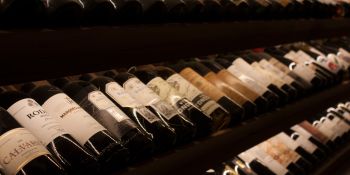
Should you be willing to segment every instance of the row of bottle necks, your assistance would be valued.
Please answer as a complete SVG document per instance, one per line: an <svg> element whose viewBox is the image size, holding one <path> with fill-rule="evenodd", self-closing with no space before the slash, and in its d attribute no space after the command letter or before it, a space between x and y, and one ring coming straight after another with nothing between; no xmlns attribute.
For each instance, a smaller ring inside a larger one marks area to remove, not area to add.
<svg viewBox="0 0 350 175"><path fill-rule="evenodd" d="M350 124L350 102L340 103L336 106L329 108L318 117L315 116L308 119L256 145L237 155L233 159L223 163L213 169L209 169L206 173L208 175L255 175L261 174L268 175L284 175L288 174L293 175L298 175L307 174L313 169L320 168L319 165L344 145L349 144Z"/></svg>
<svg viewBox="0 0 350 175"><path fill-rule="evenodd" d="M4 174L61 174L65 172L71 174L94 174L113 171L150 156L156 152L164 151L179 145L188 143L197 138L207 136L219 130L236 125L242 121L274 109L313 92L327 88L341 82L350 65L350 38L342 38L287 44L264 49L260 48L233 53L213 55L203 58L197 58L132 67L128 71L114 70L22 84L4 86L0 95L0 133L0 161Z"/></svg>
<svg viewBox="0 0 350 175"><path fill-rule="evenodd" d="M350 15L350 2L346 0L282 0L237 0L233 1L227 0L52 0L48 1L40 0L29 0L25 1L19 0L4 0L0 5L0 15L1 25L6 26L22 26L59 25L66 24L70 25L79 24L112 24L130 22L143 22L141 21L157 22L174 21L223 20L272 19L321 18L342 17Z"/></svg>

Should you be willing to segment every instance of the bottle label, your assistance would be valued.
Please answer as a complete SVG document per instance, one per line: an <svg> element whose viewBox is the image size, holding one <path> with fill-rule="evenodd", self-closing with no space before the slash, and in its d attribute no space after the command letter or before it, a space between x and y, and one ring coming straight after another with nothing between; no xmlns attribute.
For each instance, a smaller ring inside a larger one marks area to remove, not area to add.
<svg viewBox="0 0 350 175"><path fill-rule="evenodd" d="M225 97L225 94L222 92L216 87L209 82L191 68L184 68L180 73L180 75L186 79L199 89L206 95L213 99L214 101L218 101L219 100L223 97Z"/></svg>
<svg viewBox="0 0 350 175"><path fill-rule="evenodd" d="M260 146L254 146L254 147L250 149L247 151L245 152L250 152L259 160L272 171L278 175L283 175L287 174L288 170L284 167L277 161L263 150Z"/></svg>
<svg viewBox="0 0 350 175"><path fill-rule="evenodd" d="M311 82L314 77L315 77L315 73L311 70L310 69L310 68L302 64L296 64L296 65L293 70L293 72L302 77L303 77L306 81Z"/></svg>
<svg viewBox="0 0 350 175"><path fill-rule="evenodd" d="M27 130L23 128L17 128L9 131L0 136L0 157L1 165L5 174L14 175L18 173L23 167L31 161L40 156L44 155L48 155L50 154L47 149L43 146L41 142Z"/></svg>
<svg viewBox="0 0 350 175"><path fill-rule="evenodd" d="M307 139L311 138L312 136L313 135L306 130L300 126L299 125L295 125L291 127L291 129Z"/></svg>
<svg viewBox="0 0 350 175"><path fill-rule="evenodd" d="M103 110L109 113L113 118L119 122L121 122L125 120L129 120L130 118L123 112L110 100L100 91L93 91L88 94L88 100L96 107L100 110Z"/></svg>
<svg viewBox="0 0 350 175"><path fill-rule="evenodd" d="M151 105L153 107L163 116L168 120L172 119L172 118L178 114L178 113L174 106L173 106L166 102L162 100L160 101L158 101L158 102Z"/></svg>
<svg viewBox="0 0 350 175"><path fill-rule="evenodd" d="M219 78L227 84L229 85L242 94L244 94L244 96L253 101L257 99L259 96L257 93L252 90L251 90L244 85L242 81L241 81L236 77L228 71L225 68L217 73L217 77Z"/></svg>
<svg viewBox="0 0 350 175"><path fill-rule="evenodd" d="M42 105L45 110L54 117L58 118L65 129L83 146L89 139L91 137L95 134L106 129L94 119L84 110L80 106L64 93L60 93L51 97Z"/></svg>
<svg viewBox="0 0 350 175"><path fill-rule="evenodd" d="M259 63L261 67L265 69L270 71L272 73L280 78L285 82L290 85L294 80L288 75L277 68L271 64L267 61L263 59Z"/></svg>
<svg viewBox="0 0 350 175"><path fill-rule="evenodd" d="M47 111L34 100L30 98L26 98L18 101L8 108L7 111L23 126L33 133L37 137L38 137L42 144L46 146L56 138L62 135L67 133L66 131L57 118L47 113Z"/></svg>
<svg viewBox="0 0 350 175"><path fill-rule="evenodd" d="M106 94L107 94L115 101L120 105L123 107L128 107L133 108L141 106L143 106L138 102L126 92L124 88L117 83L115 82L111 82L106 84Z"/></svg>
<svg viewBox="0 0 350 175"><path fill-rule="evenodd" d="M252 65L253 68L255 68L256 72L260 72L260 75L268 80L274 84L278 87L280 88L286 83L284 82L280 79L280 78L268 71L262 68L261 67L257 62L254 62Z"/></svg>
<svg viewBox="0 0 350 175"><path fill-rule="evenodd" d="M252 78L260 84L264 86L265 87L269 86L271 83L271 82L262 76L257 73L254 69L254 68L241 58L237 58L234 62L233 60L233 65L231 65L228 69L230 72L230 69L234 68L239 71L248 76Z"/></svg>
<svg viewBox="0 0 350 175"><path fill-rule="evenodd" d="M149 106L158 102L161 101L160 97L137 78L131 78L124 82L123 86L127 93L128 93L142 104L146 106Z"/></svg>
<svg viewBox="0 0 350 175"><path fill-rule="evenodd" d="M278 139L282 142L290 149L294 151L299 147L299 144L296 142L294 140L284 133L279 133L279 134L275 136Z"/></svg>
<svg viewBox="0 0 350 175"><path fill-rule="evenodd" d="M206 79L217 87L229 97L235 102L239 104L240 105L242 105L247 102L247 99L245 97L230 86L225 83L218 78L215 73L211 72L204 76L205 80Z"/></svg>
<svg viewBox="0 0 350 175"><path fill-rule="evenodd" d="M246 86L260 95L262 95L268 90L265 88L261 86L263 85L261 85L252 78L246 75L241 72L234 66L230 66L227 70L235 76L239 78Z"/></svg>
<svg viewBox="0 0 350 175"><path fill-rule="evenodd" d="M150 124L151 122L151 124L160 120L157 116L148 109L145 107L138 107L136 108L138 113L140 113L142 117L148 121ZM168 115L163 115L163 112L161 114L165 117ZM164 111L166 110L162 110Z"/></svg>
<svg viewBox="0 0 350 175"><path fill-rule="evenodd" d="M213 111L220 107L216 102L212 100L207 96L205 95L198 89L185 79L178 74L174 74L168 78L167 81L170 85L174 88L182 95L187 98L208 115L211 115Z"/></svg>
<svg viewBox="0 0 350 175"><path fill-rule="evenodd" d="M345 119L349 121L350 121L350 113L349 113L346 111L342 110L343 112L343 114L342 114Z"/></svg>
<svg viewBox="0 0 350 175"><path fill-rule="evenodd" d="M155 92L161 99L166 101L171 104L175 104L180 100L184 98L178 93L176 89L169 85L166 81L159 77L156 77L147 83L147 86Z"/></svg>
<svg viewBox="0 0 350 175"><path fill-rule="evenodd" d="M291 152L284 144L278 141L271 139L268 140L258 145L260 149L261 149L264 151L284 167L286 168L287 167L292 163L294 159L293 158L290 154Z"/></svg>

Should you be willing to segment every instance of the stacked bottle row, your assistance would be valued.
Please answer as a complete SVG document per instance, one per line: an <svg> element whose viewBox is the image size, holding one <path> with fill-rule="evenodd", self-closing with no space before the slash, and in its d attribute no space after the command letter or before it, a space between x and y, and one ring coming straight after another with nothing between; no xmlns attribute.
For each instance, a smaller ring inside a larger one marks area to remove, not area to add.
<svg viewBox="0 0 350 175"><path fill-rule="evenodd" d="M174 62L160 63L133 67L128 70L113 70L2 87L0 95L1 129L0 160L8 160L8 163L0 161L4 174L61 174L65 172L69 174L94 174L113 171L158 153L209 135L219 130L236 125L242 121L274 109L313 92L324 89L341 82L350 65L349 38L336 39L297 43L269 48L250 50L227 54L181 60Z"/></svg>
<svg viewBox="0 0 350 175"><path fill-rule="evenodd" d="M347 0L230 0L150 0L52 0L48 1L42 0L4 0L0 5L0 15L1 25L8 26L20 26L27 25L31 26L50 25L82 24L86 25L107 24L113 24L129 22L148 22L183 21L231 20L266 19L325 18L349 16L350 2Z"/></svg>
<svg viewBox="0 0 350 175"><path fill-rule="evenodd" d="M205 174L216 175L255 175L259 174L270 175L297 175L308 174L314 168L319 168L320 163L324 162L331 155L344 145L349 143L350 119L350 102L340 103L336 106L328 108L325 112L317 117L311 117L304 121L258 144L239 154L233 159L223 163L213 169L209 169Z"/></svg>

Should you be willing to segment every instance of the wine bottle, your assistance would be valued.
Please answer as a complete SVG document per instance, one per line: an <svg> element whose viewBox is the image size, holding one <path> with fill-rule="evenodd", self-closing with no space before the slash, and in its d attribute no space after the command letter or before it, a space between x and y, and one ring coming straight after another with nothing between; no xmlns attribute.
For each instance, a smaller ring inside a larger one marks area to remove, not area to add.
<svg viewBox="0 0 350 175"><path fill-rule="evenodd" d="M143 5L141 1L139 0L117 0L116 3L119 4L119 8L116 13L116 20L121 23L131 23L138 22L141 20L143 13Z"/></svg>
<svg viewBox="0 0 350 175"><path fill-rule="evenodd" d="M312 58L304 52L300 50L299 49L296 53L294 50L289 50L280 54L284 55L282 56L296 63L297 64L299 64L307 66L310 70L314 72L315 75L319 77L322 81L321 86L328 86L332 84L333 84L334 81L332 75L331 75L325 71L324 70L324 69L314 62Z"/></svg>
<svg viewBox="0 0 350 175"><path fill-rule="evenodd" d="M59 164L55 162L50 153L34 135L26 129L21 127L19 123L4 109L0 107L0 132L1 136L0 141L0 149L1 169L5 174L22 175L46 174L57 175L61 175L65 174L63 168Z"/></svg>
<svg viewBox="0 0 350 175"><path fill-rule="evenodd" d="M257 145L239 154L238 157L250 166L253 170L259 174L276 175L285 175L289 174L289 173L288 169L287 169L274 159L261 148L261 147Z"/></svg>
<svg viewBox="0 0 350 175"><path fill-rule="evenodd" d="M177 136L176 140L177 144L181 144L186 143L192 140L195 135L196 131L195 125L191 121L185 117L176 113L178 112L165 113L166 115L160 113L156 113L157 117L153 112L149 111L154 109L149 106L145 106L137 101L129 94L124 90L124 88L111 78L102 76L94 78L91 77L87 79L110 98L132 119L146 132L146 125L149 119L151 122L158 118L167 122L170 126L170 127L174 128ZM135 145L135 150L138 150L139 145ZM111 72L110 76L115 76L115 74ZM170 109L175 110L172 106ZM169 115L167 114L174 114L175 115Z"/></svg>
<svg viewBox="0 0 350 175"><path fill-rule="evenodd" d="M230 99L227 95L222 92L198 73L190 67L184 64L178 63L180 64L173 64L169 65L170 67L176 71L184 78L195 86L205 94L215 101L220 105L230 112L231 116L231 124L236 124L240 122L240 121L243 117L244 113L244 109L239 105Z"/></svg>
<svg viewBox="0 0 350 175"><path fill-rule="evenodd" d="M241 106L242 106L245 112L245 113L244 117L248 118L253 116L257 113L257 109L256 104L255 104L249 100L243 95L217 77L218 76L207 67L201 63L196 61L190 61L192 62L187 62L184 64L191 68L194 70L208 81L219 89L235 102Z"/></svg>
<svg viewBox="0 0 350 175"><path fill-rule="evenodd" d="M268 106L267 101L264 97L262 97L254 91L245 86L240 80L229 72L223 67L219 64L217 63L213 60L201 60L202 65L203 64L214 72L216 73L217 77L232 87L251 101L257 106L258 113L262 113L266 111L267 111Z"/></svg>
<svg viewBox="0 0 350 175"><path fill-rule="evenodd" d="M300 95L304 95L310 87L310 86L307 82L303 81L303 79L297 75L292 73L293 72L285 72L281 70L276 66L272 64L267 60L266 61L265 57L269 57L268 55L261 52L250 52L250 56L254 59L258 61L259 65L264 69L268 71L278 77L291 86L297 90ZM294 75L289 75L292 74Z"/></svg>
<svg viewBox="0 0 350 175"><path fill-rule="evenodd" d="M304 122L297 124L300 126L304 129L313 134L319 141L327 146L329 152L330 151L334 151L335 147L335 141L334 143L335 138L331 138L333 135L333 133L328 131L330 130L324 124L322 127L322 122L320 126L320 121L313 119L309 119L305 121L302 121Z"/></svg>
<svg viewBox="0 0 350 175"><path fill-rule="evenodd" d="M286 82L285 82L277 76L270 72L262 68L258 62L253 58L252 59L252 55L248 54L242 56L248 64L249 63L256 71L257 72L261 73L260 75L264 76L267 80L268 79L275 85L280 89L287 94L288 101L294 100L297 98L298 94L297 90L293 87L292 87Z"/></svg>
<svg viewBox="0 0 350 175"><path fill-rule="evenodd" d="M313 126L313 125L306 120L290 128L292 129L292 130L297 132L307 138L308 138L309 141L316 145L317 145L317 147L327 154L327 155L331 153L331 149L328 145L327 143L329 139L329 138L322 133Z"/></svg>
<svg viewBox="0 0 350 175"><path fill-rule="evenodd" d="M276 161L283 167L288 170L291 174L306 174L306 173L302 167L303 163L298 162L304 160L302 159L301 159L300 155L295 152L287 147L283 142L278 139L274 137L271 138L257 145L259 148L271 157Z"/></svg>
<svg viewBox="0 0 350 175"><path fill-rule="evenodd" d="M88 112L98 121L102 118L106 118L106 114L109 114L109 118L113 117L115 122L120 122L118 128L112 127L115 133L119 132L117 135L119 140L123 134L120 132L126 132L122 130L128 129L126 131L130 130L130 126L135 130L136 128L137 132L133 131L130 135L134 137L138 134L140 134L138 129L135 123L124 113L107 97L96 87L90 83L83 81L70 81L61 89L65 92L70 96L76 101ZM176 138L176 134L173 128L169 127L164 121L158 119L152 123L148 123L145 127L152 136L154 141L160 149L157 150L163 150L167 149L171 147L175 144ZM111 123L109 119L109 121L102 122L106 124ZM126 139L132 139L131 137Z"/></svg>
<svg viewBox="0 0 350 175"><path fill-rule="evenodd" d="M165 1L159 0L140 0L143 6L143 14L144 20L148 21L149 22L155 22L164 21L166 16L167 16L168 10Z"/></svg>
<svg viewBox="0 0 350 175"><path fill-rule="evenodd" d="M326 158L327 154L315 144L311 141L308 139L313 136L309 133L301 128L303 130L302 133L294 131L295 130L289 129L285 130L284 133L286 134L303 148L306 152L312 156L306 156L311 163L318 163L322 160Z"/></svg>
<svg viewBox="0 0 350 175"><path fill-rule="evenodd" d="M213 119L208 115L207 115L198 108L191 102L186 98L181 95L177 90L170 85L162 78L157 75L154 71L147 69L143 69L137 68L137 70L133 72L133 76L134 75L156 93L161 99L178 108L182 114L188 117L191 121L195 123L199 132L211 132L215 129L213 125Z"/></svg>
<svg viewBox="0 0 350 175"><path fill-rule="evenodd" d="M110 133L89 114L83 109L73 100L59 89L45 81L41 82L29 83L22 86L22 90L26 92L42 106L52 117L61 122L64 129L76 139L79 144L87 148L96 156L99 163L104 167L108 168L114 162L123 162L127 161L128 151L125 147L122 146L120 142L113 138Z"/></svg>
<svg viewBox="0 0 350 175"><path fill-rule="evenodd" d="M77 174L84 173L97 173L99 167L94 156L79 145L64 128L59 121L49 114L36 101L25 94L20 92L11 90L12 91L6 91L0 94L0 106L4 107L19 123L33 133L52 154L69 173Z"/></svg>
<svg viewBox="0 0 350 175"><path fill-rule="evenodd" d="M288 87L283 87L281 88L290 94L293 94L293 91L296 91L296 97L299 97L304 94L308 88L308 87L303 85L303 83L299 82L299 80L294 79L285 73L279 70L279 69L272 65L267 61L261 58L264 58L258 54L254 52L249 52L249 54L248 55L250 59L253 59L257 65L255 66L259 66L261 69L265 70L268 75L276 78L280 81L284 82L287 86Z"/></svg>
<svg viewBox="0 0 350 175"><path fill-rule="evenodd" d="M124 89L133 97L139 99L141 104L149 106L155 110L158 113L162 114L162 116L168 116L169 111L164 111L164 109L171 109L172 112L175 107L177 113L173 113L171 116L178 114L180 114L184 116L194 123L197 129L197 136L201 137L210 134L212 130L211 131L212 120L202 113L196 108L192 112L192 109L186 109L188 106L180 103L175 106L165 101L152 90L148 87L141 81L138 78L131 74L126 72L124 72L116 75L114 78L119 84L123 84Z"/></svg>
<svg viewBox="0 0 350 175"><path fill-rule="evenodd" d="M221 5L223 6L224 12L223 16L227 19L240 20L249 19L249 5L247 1L243 0L232 0L234 1L228 0L220 0Z"/></svg>
<svg viewBox="0 0 350 175"><path fill-rule="evenodd" d="M312 164L318 159L315 157L303 148L299 143L295 141L285 133L283 132L280 133L274 136L274 138L283 143L291 150L300 155L299 159L295 162L303 171L308 172L312 169L311 168L316 164Z"/></svg>
<svg viewBox="0 0 350 175"><path fill-rule="evenodd" d="M302 75L298 74L293 70L290 70L288 66L276 59L271 55L268 54L264 52L259 53L257 54L263 58L263 60L264 60L276 68L280 71L288 75L292 78L300 83L304 87L308 90L306 91L309 92L313 85L307 80L308 76L304 77Z"/></svg>
<svg viewBox="0 0 350 175"><path fill-rule="evenodd" d="M279 101L279 97L274 93L265 87L264 87L256 82L255 80L245 75L241 72L239 71L235 71L235 69L231 69L231 71L230 71L226 68L229 68L232 64L233 63L227 60L228 59L219 58L215 58L215 62L216 62L222 66L233 75L241 80L244 84L245 85L258 94L263 97L268 101L269 110L273 109L274 108L278 105Z"/></svg>
<svg viewBox="0 0 350 175"><path fill-rule="evenodd" d="M288 99L288 95L283 90L279 88L270 80L259 73L249 64L242 58L232 55L227 55L223 58L227 59L232 62L231 66L226 69L232 73L235 72L240 72L256 81L261 85L266 88L267 88L279 96L279 104L282 105L287 103Z"/></svg>
<svg viewBox="0 0 350 175"><path fill-rule="evenodd" d="M181 94L181 96L185 97L188 99L205 113L213 119L213 125L215 129L213 130L218 130L226 127L230 122L231 118L229 112L226 110L213 100L181 76L171 69L163 66L158 66L153 69L157 74L159 76L166 80L171 86L177 90L177 92Z"/></svg>
<svg viewBox="0 0 350 175"><path fill-rule="evenodd" d="M264 51L267 51L273 58L270 57L272 63L273 62L274 63L279 62L285 65L285 66L296 74L303 78L306 81L311 84L314 89L320 89L323 85L324 87L325 79L324 77L319 75L314 71L305 65L303 64L297 64L294 62L282 56L275 54L267 49ZM281 68L282 68L282 66L278 66Z"/></svg>

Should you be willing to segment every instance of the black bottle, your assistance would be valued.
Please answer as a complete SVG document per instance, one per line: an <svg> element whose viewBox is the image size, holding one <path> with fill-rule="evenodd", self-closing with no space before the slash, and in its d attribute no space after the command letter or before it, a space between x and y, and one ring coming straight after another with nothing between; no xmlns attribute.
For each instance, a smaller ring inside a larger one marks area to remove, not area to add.
<svg viewBox="0 0 350 175"><path fill-rule="evenodd" d="M174 106L166 101L165 101L160 97L152 90L148 87L141 81L138 78L131 74L126 72L122 72L117 74L113 79L120 84L123 84L124 89L133 97L138 99L144 105L149 105L155 112L161 114L161 118L169 118L168 120L172 118L167 117L169 112L168 107L172 111L170 116L176 116L180 114L185 117L195 125L197 129L197 136L201 137L207 135L211 133L211 124L212 120L208 117L208 122L204 122L204 124L200 126L197 122L192 120L191 116L187 116L187 112L185 108L177 106ZM199 110L198 112L202 114ZM172 110L175 109L175 111ZM142 91L142 96L141 94Z"/></svg>
<svg viewBox="0 0 350 175"><path fill-rule="evenodd" d="M102 24L112 24L116 19L117 12L119 9L120 4L117 1L113 0L81 0L84 5L84 23L89 25Z"/></svg>
<svg viewBox="0 0 350 175"><path fill-rule="evenodd" d="M2 170L1 174L6 173L6 174L25 175L45 174L60 175L65 175L64 171L62 167L54 161L50 153L35 136L26 129L21 127L19 123L4 109L0 107L0 131L1 139L0 139L2 155L1 157L2 163L1 170ZM8 155L11 155L10 159Z"/></svg>
<svg viewBox="0 0 350 175"><path fill-rule="evenodd" d="M244 115L244 110L243 108L228 97L215 86L208 81L199 73L203 70L199 70L201 69L195 70L193 69L183 62L181 62L174 64L170 64L169 67L170 67L179 73L180 75L191 83L199 89L206 95L208 96L230 112L231 116L231 124L235 124L239 123L242 119ZM208 71L203 72L206 74L207 72Z"/></svg>
<svg viewBox="0 0 350 175"><path fill-rule="evenodd" d="M206 59L205 61L204 59L200 61L203 64L216 74L219 78L242 94L254 103L257 107L258 113L262 113L268 110L268 103L266 99L247 87L236 77L226 70L224 67L217 63L213 60Z"/></svg>
<svg viewBox="0 0 350 175"><path fill-rule="evenodd" d="M191 141L195 135L196 129L193 123L188 119L178 114L175 115L169 118L167 117L163 117L163 115L159 113L156 113L157 116L151 111L155 111L148 106L144 106L138 102L124 90L124 88L118 84L115 80L109 77L101 76L95 78L91 77L84 76L84 79L88 78L92 84L96 86L110 98L132 119L145 131L147 131L146 123L147 125L147 119L150 118L159 117L159 119L163 120L173 128L174 128L177 136L176 140L177 144L185 143ZM135 149L138 150L138 145L135 145ZM113 72L111 76L116 76Z"/></svg>
<svg viewBox="0 0 350 175"><path fill-rule="evenodd" d="M110 100L100 91L99 91L97 87L88 82L84 81L73 81L64 86L63 85L63 90L75 100L79 102L80 105L97 118L98 104L97 100L104 101L99 103L110 103L106 106L105 111L108 111L108 109L114 109L113 113L117 112L116 109L121 112L117 106ZM166 123L158 119L158 120L150 122L146 120L142 121L143 125L147 132L147 134L151 134L151 135L159 150L165 150L171 147L175 144L176 140L176 134L173 128L169 127ZM128 123L133 125L133 128L138 130L135 123L134 123L123 113L124 117L132 123ZM128 138L130 141L134 136L135 138L137 133L135 131L131 133L133 137ZM122 128L126 127L120 126ZM91 98L95 98L94 100ZM99 107L100 109L103 107Z"/></svg>
<svg viewBox="0 0 350 175"><path fill-rule="evenodd" d="M32 99L27 95L21 92L17 91L6 91L0 94L0 106L6 108L19 123L23 126L30 130L46 147L67 171L68 173L77 174L97 173L99 168L99 167L94 156L79 145L77 141L73 139L71 135L67 133L64 128L59 121L46 112L34 99ZM30 118L27 117L27 113L36 114L36 117ZM19 108L23 111L29 111L26 113L20 113L18 111Z"/></svg>
<svg viewBox="0 0 350 175"><path fill-rule="evenodd" d="M49 1L42 1L45 5L45 10L47 21L47 23L51 26L72 25L76 25L80 24L84 11L84 6L85 6L81 1L77 0L51 0Z"/></svg>
<svg viewBox="0 0 350 175"><path fill-rule="evenodd" d="M263 53L255 52L250 52L250 56L251 58L256 60L257 61L262 65L266 67L263 67L269 70L273 73L280 74L282 74L281 78L286 80L287 83L289 81L289 85L296 89L300 95L301 96L306 94L309 88L308 84L303 81L300 76L294 75L292 76L282 71L270 63L266 60L264 58L269 56ZM286 77L290 77L291 79L291 81L287 80L290 79ZM271 69L270 67L271 65Z"/></svg>
<svg viewBox="0 0 350 175"><path fill-rule="evenodd" d="M280 102L279 103L280 99L279 96L274 93L274 92L268 89L268 88L256 83L254 80L255 79L250 78L250 82L253 83L255 82L255 84L249 86L250 88L259 94L267 99L269 103L269 109L272 109L278 106ZM232 66L232 62L224 58L215 58L215 62L219 63L221 65L225 68L231 73L243 81L247 81L249 79L240 77L241 75L247 77L239 71L233 72L227 69L230 68ZM250 85L246 83L244 83L247 85ZM260 89L257 89L258 88Z"/></svg>
<svg viewBox="0 0 350 175"><path fill-rule="evenodd" d="M154 71L161 77L165 80L173 87L182 95L188 99L205 113L213 118L213 122L214 130L218 130L226 127L229 125L231 118L229 112L226 110L213 100L212 100L201 91L181 76L171 69L167 67L162 66L158 66L154 68Z"/></svg>
<svg viewBox="0 0 350 175"><path fill-rule="evenodd" d="M296 99L298 95L298 94L297 90L293 87L292 87L284 82L283 80L279 79L276 80L280 81L279 86L280 89L288 95L288 100L291 101ZM246 61L250 64L252 65L255 64L259 66L257 67L260 67L259 63L254 59L252 57L250 54L245 54L247 55L241 55L245 60Z"/></svg>
<svg viewBox="0 0 350 175"><path fill-rule="evenodd" d="M166 101L173 106L175 106L178 110L181 113L191 120L197 127L197 133L203 133L203 135L207 135L207 134L212 132L214 123L212 118L204 113L191 102L176 91L176 89L171 86L162 78L157 75L154 71L147 69L142 70L138 69L132 73L138 78L158 95L162 100Z"/></svg>
<svg viewBox="0 0 350 175"><path fill-rule="evenodd" d="M43 106L47 113L61 121L63 127L83 146L87 148L96 156L99 163L103 166L107 167L114 162L123 162L127 160L128 150L122 146L120 142L113 138L110 133L89 114L72 99L55 86L51 85L46 81L38 85L33 84L35 83L29 83L22 86L22 90L26 92L34 99Z"/></svg>

